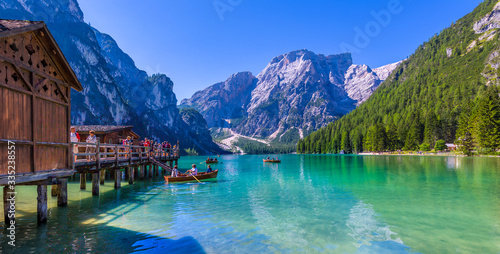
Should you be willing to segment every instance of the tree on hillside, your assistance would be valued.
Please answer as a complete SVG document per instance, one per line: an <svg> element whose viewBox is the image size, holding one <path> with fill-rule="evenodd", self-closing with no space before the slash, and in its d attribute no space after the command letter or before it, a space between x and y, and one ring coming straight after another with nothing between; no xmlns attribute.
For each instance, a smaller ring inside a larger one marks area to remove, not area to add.
<svg viewBox="0 0 500 254"><path fill-rule="evenodd" d="M464 154L468 156L472 155L472 152L474 148L475 141L472 135L473 129L473 122L472 111L473 103L467 100L462 106L462 111L459 117L459 125L457 131L457 138L456 142L460 145L459 148Z"/></svg>
<svg viewBox="0 0 500 254"><path fill-rule="evenodd" d="M435 146L435 150L438 151L443 151L447 149L446 142L444 140L440 139L441 140L437 140Z"/></svg>
<svg viewBox="0 0 500 254"><path fill-rule="evenodd" d="M407 150L417 150L422 140L422 135L423 129L419 119L418 114L414 114L413 121L411 126L408 132L406 137L404 149Z"/></svg>
<svg viewBox="0 0 500 254"><path fill-rule="evenodd" d="M478 103L478 107L476 113L476 119L475 131L477 140L479 147L489 149L498 149L500 142L500 100L498 94L498 89L491 87L489 87L485 95L481 97Z"/></svg>
<svg viewBox="0 0 500 254"><path fill-rule="evenodd" d="M392 122L386 127L387 145L388 150L393 151L395 151L399 149L399 143L397 129L396 125Z"/></svg>
<svg viewBox="0 0 500 254"><path fill-rule="evenodd" d="M430 148L434 147L436 141L439 137L439 122L434 112L430 111L427 115L426 120L425 118L424 137L424 142L430 144Z"/></svg>
<svg viewBox="0 0 500 254"><path fill-rule="evenodd" d="M352 147L350 137L350 135L348 131L345 131L342 136L341 146L341 150L344 150L345 153L352 153Z"/></svg>
<svg viewBox="0 0 500 254"><path fill-rule="evenodd" d="M357 131L353 139L353 144L354 152L356 153L360 153L364 151L363 142L363 134L359 131Z"/></svg>

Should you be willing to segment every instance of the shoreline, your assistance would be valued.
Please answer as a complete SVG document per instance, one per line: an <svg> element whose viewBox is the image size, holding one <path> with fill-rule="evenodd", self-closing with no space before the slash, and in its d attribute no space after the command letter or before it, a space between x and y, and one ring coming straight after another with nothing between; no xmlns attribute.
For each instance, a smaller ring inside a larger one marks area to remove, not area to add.
<svg viewBox="0 0 500 254"><path fill-rule="evenodd" d="M419 153L417 152L409 154L410 153L390 153L384 152L386 153L380 153L373 152L369 153L359 153L355 155L376 155L378 156L383 155L388 156L386 155L395 156L432 156L453 157L485 157L500 158L500 155L485 155L475 154L471 156L466 156L462 154L458 154L449 152L445 153Z"/></svg>

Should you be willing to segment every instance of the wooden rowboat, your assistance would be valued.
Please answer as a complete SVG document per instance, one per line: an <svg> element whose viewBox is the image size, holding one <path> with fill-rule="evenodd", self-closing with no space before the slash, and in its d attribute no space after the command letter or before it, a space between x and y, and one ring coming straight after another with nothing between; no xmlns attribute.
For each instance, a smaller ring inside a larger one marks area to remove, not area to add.
<svg viewBox="0 0 500 254"><path fill-rule="evenodd" d="M186 176L172 177L164 176L165 180L168 182L183 182L196 181L196 179L192 176ZM204 180L214 179L217 178L218 170L214 170L213 172L209 173L198 173L196 176L197 179L201 181Z"/></svg>
<svg viewBox="0 0 500 254"><path fill-rule="evenodd" d="M282 162L280 161L282 160L271 160L263 159L263 162L278 163Z"/></svg>
<svg viewBox="0 0 500 254"><path fill-rule="evenodd" d="M206 160L206 162L205 160L206 164L213 164L218 163L218 160Z"/></svg>

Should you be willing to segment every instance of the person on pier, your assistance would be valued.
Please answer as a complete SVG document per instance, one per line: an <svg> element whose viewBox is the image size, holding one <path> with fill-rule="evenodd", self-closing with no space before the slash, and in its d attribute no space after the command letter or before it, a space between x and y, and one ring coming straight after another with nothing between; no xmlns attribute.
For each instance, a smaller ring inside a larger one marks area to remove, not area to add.
<svg viewBox="0 0 500 254"><path fill-rule="evenodd" d="M192 164L192 168L185 173L188 174L196 176L197 174L197 170L198 172L196 165L197 164Z"/></svg>
<svg viewBox="0 0 500 254"><path fill-rule="evenodd" d="M122 145L126 146L125 148L125 152L129 153L128 152L130 151L130 147L133 143L131 136L127 136L127 137L124 141L123 139ZM129 154L125 155L126 158L128 158Z"/></svg>
<svg viewBox="0 0 500 254"><path fill-rule="evenodd" d="M80 142L80 135L76 132L76 128L75 127L71 127L70 132L70 141L73 142ZM77 157L78 149L78 145L74 144L73 147L73 153L75 154L74 157L74 161L76 161Z"/></svg>
<svg viewBox="0 0 500 254"><path fill-rule="evenodd" d="M97 138L95 135L95 134L94 130L90 130L89 135L86 140L87 143L97 144ZM96 145L87 145L86 153L96 153ZM95 155L87 155L87 159L88 161L97 159Z"/></svg>

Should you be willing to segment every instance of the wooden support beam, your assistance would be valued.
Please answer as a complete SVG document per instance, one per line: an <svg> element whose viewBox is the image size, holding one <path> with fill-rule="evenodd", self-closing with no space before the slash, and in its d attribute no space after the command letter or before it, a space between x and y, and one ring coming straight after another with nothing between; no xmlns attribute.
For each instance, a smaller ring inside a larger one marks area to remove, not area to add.
<svg viewBox="0 0 500 254"><path fill-rule="evenodd" d="M53 197L58 196L59 190L59 185L54 184L52 185L51 186L51 196Z"/></svg>
<svg viewBox="0 0 500 254"><path fill-rule="evenodd" d="M92 173L92 195L95 196L99 196L99 177L100 173L98 172L94 173Z"/></svg>
<svg viewBox="0 0 500 254"><path fill-rule="evenodd" d="M67 187L68 179L66 178L62 178L64 179L60 179L61 183L59 186L58 197L57 202L58 206L63 207L67 206L68 200Z"/></svg>
<svg viewBox="0 0 500 254"><path fill-rule="evenodd" d="M38 193L37 200L37 219L38 223L46 223L47 221L47 185L37 185L37 195Z"/></svg>
<svg viewBox="0 0 500 254"><path fill-rule="evenodd" d="M129 184L132 185L134 181L134 168L133 166L129 166L127 169L129 172Z"/></svg>
<svg viewBox="0 0 500 254"><path fill-rule="evenodd" d="M105 183L106 170L101 170L100 173L100 184L102 185L106 184Z"/></svg>
<svg viewBox="0 0 500 254"><path fill-rule="evenodd" d="M11 193L16 191L11 189L10 190L10 186L4 186L3 191L3 196L4 216L4 220L5 226L10 226L11 223L15 223L15 217L9 218L9 211L15 211L15 193L12 193L14 195L11 195Z"/></svg>
<svg viewBox="0 0 500 254"><path fill-rule="evenodd" d="M146 169L145 165L141 165L139 166L140 170L140 180L144 180L145 172L145 167Z"/></svg>
<svg viewBox="0 0 500 254"><path fill-rule="evenodd" d="M121 181L122 173L120 169L116 169L115 171L114 182L114 188L117 189L121 188Z"/></svg>
<svg viewBox="0 0 500 254"><path fill-rule="evenodd" d="M35 174L31 172L27 173L24 173L16 174L16 185L20 185L24 183L27 183L41 181L53 178L63 178L68 177L74 174L73 170L62 169L60 170L56 170L45 172L38 172ZM8 185L8 180L9 182L8 176L10 175L6 174L0 176L0 186L3 186ZM51 183L54 184L58 184L56 183Z"/></svg>
<svg viewBox="0 0 500 254"><path fill-rule="evenodd" d="M81 190L85 190L86 188L86 173L80 173L80 188Z"/></svg>
<svg viewBox="0 0 500 254"><path fill-rule="evenodd" d="M175 160L175 166L178 166L178 160Z"/></svg>

